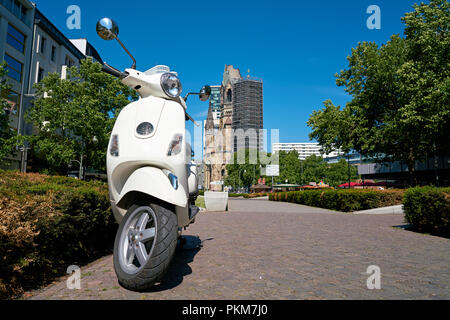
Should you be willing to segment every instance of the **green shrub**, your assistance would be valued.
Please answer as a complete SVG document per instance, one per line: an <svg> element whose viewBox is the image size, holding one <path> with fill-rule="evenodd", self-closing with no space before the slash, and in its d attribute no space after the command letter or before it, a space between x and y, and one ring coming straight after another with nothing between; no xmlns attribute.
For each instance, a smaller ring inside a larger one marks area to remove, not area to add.
<svg viewBox="0 0 450 320"><path fill-rule="evenodd" d="M413 225L413 228L418 231L449 237L450 235L450 188L419 187L410 189L405 193L404 204L405 217L407 222Z"/></svg>
<svg viewBox="0 0 450 320"><path fill-rule="evenodd" d="M402 204L403 191L399 190L391 191L379 191L355 189L337 190L326 189L322 190L309 190L293 192L285 192L269 194L269 200L274 201L281 201L294 203L313 207L317 207L344 212L352 212Z"/></svg>
<svg viewBox="0 0 450 320"><path fill-rule="evenodd" d="M50 177L42 175L0 171L0 299L9 299L19 296L25 291L44 285L58 276L65 274L66 268L71 265L83 265L111 252L117 227L110 208L107 186L100 182L86 182L64 177Z"/></svg>

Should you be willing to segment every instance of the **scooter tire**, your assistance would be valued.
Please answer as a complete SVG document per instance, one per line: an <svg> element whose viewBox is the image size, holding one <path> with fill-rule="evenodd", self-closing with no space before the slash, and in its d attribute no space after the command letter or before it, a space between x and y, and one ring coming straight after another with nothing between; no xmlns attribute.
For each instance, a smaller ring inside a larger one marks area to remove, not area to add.
<svg viewBox="0 0 450 320"><path fill-rule="evenodd" d="M117 232L114 247L114 268L120 285L128 290L140 292L148 290L157 283L161 282L169 267L175 253L177 244L178 230L177 216L174 211L165 205L153 203L146 206L134 205L130 207L122 221ZM120 262L119 252L121 244L121 236L131 215L142 207L150 207L153 211L156 218L156 234L151 254L147 262L140 271L134 274L124 271Z"/></svg>

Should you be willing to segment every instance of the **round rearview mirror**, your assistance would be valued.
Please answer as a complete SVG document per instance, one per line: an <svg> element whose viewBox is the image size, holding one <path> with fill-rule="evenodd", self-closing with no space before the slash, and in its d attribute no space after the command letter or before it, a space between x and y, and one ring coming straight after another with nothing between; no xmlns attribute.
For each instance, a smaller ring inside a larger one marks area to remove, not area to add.
<svg viewBox="0 0 450 320"><path fill-rule="evenodd" d="M119 30L118 26L115 22L115 21L109 18L103 18L97 22L96 29L97 33L102 39L107 40L111 40L115 39L118 35L119 34Z"/></svg>
<svg viewBox="0 0 450 320"><path fill-rule="evenodd" d="M199 97L201 101L206 101L210 98L211 94L211 87L207 85L205 85L201 90L199 96Z"/></svg>

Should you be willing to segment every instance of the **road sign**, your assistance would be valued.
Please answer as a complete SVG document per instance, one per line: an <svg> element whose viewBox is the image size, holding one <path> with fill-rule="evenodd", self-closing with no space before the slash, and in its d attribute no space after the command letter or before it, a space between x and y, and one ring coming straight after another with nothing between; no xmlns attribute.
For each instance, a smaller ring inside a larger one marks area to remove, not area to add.
<svg viewBox="0 0 450 320"><path fill-rule="evenodd" d="M266 176L277 177L280 175L279 172L279 165L267 165L266 168Z"/></svg>

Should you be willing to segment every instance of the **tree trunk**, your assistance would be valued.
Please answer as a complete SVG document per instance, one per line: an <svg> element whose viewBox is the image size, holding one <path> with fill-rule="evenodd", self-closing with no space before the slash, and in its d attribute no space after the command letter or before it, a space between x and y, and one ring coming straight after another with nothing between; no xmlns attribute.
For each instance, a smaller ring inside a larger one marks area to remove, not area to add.
<svg viewBox="0 0 450 320"><path fill-rule="evenodd" d="M409 155L408 158L408 162L409 180L409 186L412 187L416 186L417 184L417 182L415 180L415 168L416 160L412 150L411 150Z"/></svg>

